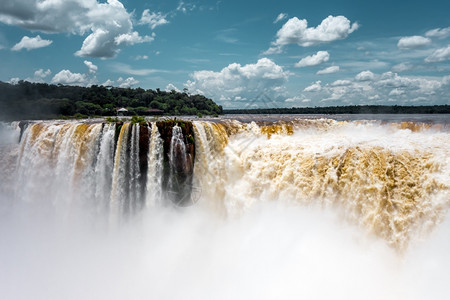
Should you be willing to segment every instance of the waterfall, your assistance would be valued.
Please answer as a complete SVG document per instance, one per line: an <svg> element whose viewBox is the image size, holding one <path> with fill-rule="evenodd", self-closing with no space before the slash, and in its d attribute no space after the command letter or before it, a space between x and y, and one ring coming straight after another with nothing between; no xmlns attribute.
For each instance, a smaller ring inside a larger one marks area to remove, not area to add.
<svg viewBox="0 0 450 300"><path fill-rule="evenodd" d="M128 138L129 134L130 123L124 123L121 127L117 143L114 161L113 180L110 204L110 212L113 219L117 219L122 212L123 214L128 207L128 203L126 201L128 198L129 187L128 182L129 178L129 164L130 162L129 157L130 153L127 151L129 148Z"/></svg>
<svg viewBox="0 0 450 300"><path fill-rule="evenodd" d="M177 125L175 125L172 130L172 135L170 145L169 161L170 163L172 173L184 172L186 168L187 159L186 154L186 147L184 141L184 137L182 133L181 128Z"/></svg>
<svg viewBox="0 0 450 300"><path fill-rule="evenodd" d="M188 155L181 127L175 124L172 129L172 134L170 142L169 155L168 153L169 162L168 169L169 167L166 191L169 198L178 205L181 205L190 199L192 179L190 172L190 166L188 163Z"/></svg>
<svg viewBox="0 0 450 300"><path fill-rule="evenodd" d="M146 207L166 206L171 202L183 206L198 201L198 205L209 208L224 216L240 216L257 203L275 201L305 205L317 204L323 207L339 206L348 221L358 223L396 247L405 248L418 231L424 234L441 221L449 204L448 198L449 182L448 128L444 126L427 126L414 123L339 122L325 119L267 123L242 123L235 121L212 122L196 121L191 123L170 121L147 124L132 124L128 122L115 124L71 122L31 122L24 131L17 153L16 171L15 194L16 201L28 202L32 200L69 214L75 208L89 207L98 214L108 213L112 221L132 216ZM17 124L10 130L17 132Z"/></svg>
<svg viewBox="0 0 450 300"><path fill-rule="evenodd" d="M3 297L9 299L92 299L186 298L275 299L281 298L356 299L448 299L450 178L450 128L447 124L411 122L345 121L286 117L282 120L243 122L224 119L204 120L159 120L155 122L135 124L128 122L109 123L101 120L39 121L0 125L0 148L0 289Z"/></svg>
<svg viewBox="0 0 450 300"><path fill-rule="evenodd" d="M146 202L148 206L158 206L162 205L162 185L163 163L163 141L157 127L154 121L151 125L151 136L149 149L148 156L148 165L147 184L146 193L147 191Z"/></svg>
<svg viewBox="0 0 450 300"><path fill-rule="evenodd" d="M115 131L115 124L106 124L102 130L98 155L96 162L94 175L95 189L95 193L94 202L98 212L107 212L109 207L110 193L112 186L112 178L114 167L114 157L115 143L114 139Z"/></svg>
<svg viewBox="0 0 450 300"><path fill-rule="evenodd" d="M415 123L413 132L402 123L380 125L374 122L338 122L326 119L301 121L293 124L237 124L233 122L218 124L206 122L194 122L198 154L195 166L195 176L199 178L202 185L205 205L212 207L221 213L231 216L239 216L257 203L275 201L305 205L320 205L324 207L339 207L348 221L358 224L386 240L392 246L404 249L415 235L425 235L444 218L449 204L449 159L446 139L449 133L447 129L431 131Z"/></svg>

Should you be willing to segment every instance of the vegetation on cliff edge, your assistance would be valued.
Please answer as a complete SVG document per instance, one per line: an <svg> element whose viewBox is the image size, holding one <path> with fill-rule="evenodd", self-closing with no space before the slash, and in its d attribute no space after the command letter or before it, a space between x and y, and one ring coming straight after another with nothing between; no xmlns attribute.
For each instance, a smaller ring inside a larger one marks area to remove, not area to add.
<svg viewBox="0 0 450 300"><path fill-rule="evenodd" d="M95 85L88 87L57 85L42 83L33 83L25 81L21 81L14 85L0 81L0 119L5 120L36 119L46 119L66 117L77 118L100 116L115 116L118 108L126 108L125 115L149 115L153 114L174 115L215 115L222 114L222 107L216 104L212 100L201 95L189 95L186 90L182 92L154 90L150 89L109 87Z"/></svg>

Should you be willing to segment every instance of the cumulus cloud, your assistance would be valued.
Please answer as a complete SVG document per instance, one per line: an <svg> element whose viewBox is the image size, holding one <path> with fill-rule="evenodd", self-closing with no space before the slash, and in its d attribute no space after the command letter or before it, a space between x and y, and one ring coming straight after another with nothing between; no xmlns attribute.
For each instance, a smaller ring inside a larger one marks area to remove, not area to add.
<svg viewBox="0 0 450 300"><path fill-rule="evenodd" d="M88 34L83 43L80 50L76 52L76 55L83 56L107 58L114 57L119 51L119 45L128 43L123 43L128 35L133 38L134 44L136 41L143 42L152 40L143 36L140 41L136 37L136 33L133 32L132 17L126 10L122 3L117 0L109 0L106 2L99 2L96 0L44 1L32 0L2 0L0 3L0 22L10 25L18 26L26 29L48 33L64 33L77 34L83 36ZM115 39L121 36L119 43Z"/></svg>
<svg viewBox="0 0 450 300"><path fill-rule="evenodd" d="M431 40L428 38L420 36L412 36L408 37L402 37L398 42L397 46L398 48L403 50L420 48L428 45L431 44Z"/></svg>
<svg viewBox="0 0 450 300"><path fill-rule="evenodd" d="M331 86L347 86L352 84L353 83L349 80L337 80L332 83L331 82Z"/></svg>
<svg viewBox="0 0 450 300"><path fill-rule="evenodd" d="M105 81L105 82L100 85L102 86L114 86L115 82L109 79Z"/></svg>
<svg viewBox="0 0 450 300"><path fill-rule="evenodd" d="M68 70L63 70L58 73L52 78L51 82L55 84L76 85L81 86L85 86L88 84L89 80L86 74L74 73Z"/></svg>
<svg viewBox="0 0 450 300"><path fill-rule="evenodd" d="M351 33L358 29L359 25L356 22L352 24L345 16L330 16L325 19L316 27L308 27L307 20L303 19L301 20L296 17L289 19L276 34L276 40L272 43L272 47L268 49L273 52L283 46L290 44L296 44L303 47L313 46L322 43L330 42L346 38Z"/></svg>
<svg viewBox="0 0 450 300"><path fill-rule="evenodd" d="M171 83L170 83L166 86L165 91L170 92L173 90L175 90L177 92L181 92L178 88Z"/></svg>
<svg viewBox="0 0 450 300"><path fill-rule="evenodd" d="M278 97L283 95L283 86L287 81L290 75L288 71L283 70L283 68L267 58L261 58L254 64L248 64L243 66L237 63L232 63L218 72L204 70L195 72L191 74L192 80L190 80L184 85L193 93L198 93L210 97L224 105L233 105L232 101L239 99L251 99L259 94L264 93L270 97Z"/></svg>
<svg viewBox="0 0 450 300"><path fill-rule="evenodd" d="M355 76L355 80L360 81L370 81L375 79L375 74L368 70L367 71L363 71L358 74Z"/></svg>
<svg viewBox="0 0 450 300"><path fill-rule="evenodd" d="M300 67L315 66L321 64L328 61L330 57L329 53L326 51L318 51L317 53L310 56L305 57L295 64L295 67L302 68Z"/></svg>
<svg viewBox="0 0 450 300"><path fill-rule="evenodd" d="M13 85L14 85L18 84L20 80L20 78L16 77L12 78L9 78L11 79L6 82Z"/></svg>
<svg viewBox="0 0 450 300"><path fill-rule="evenodd" d="M316 82L305 88L304 89L303 91L306 92L317 92L322 90L322 88L321 81L316 81Z"/></svg>
<svg viewBox="0 0 450 300"><path fill-rule="evenodd" d="M324 69L320 70L316 73L317 75L330 74L339 72L340 68L339 66L332 66L328 67Z"/></svg>
<svg viewBox="0 0 450 300"><path fill-rule="evenodd" d="M155 34L153 32L152 36L140 36L138 32L131 32L133 33L122 34L116 37L115 38L115 43L118 45L123 45L121 44L128 45L132 45L140 43L149 42L153 41L154 39Z"/></svg>
<svg viewBox="0 0 450 300"><path fill-rule="evenodd" d="M136 85L140 82L132 77L129 77L125 79L124 80L121 76L117 81L117 82L121 88L128 88L132 86Z"/></svg>
<svg viewBox="0 0 450 300"><path fill-rule="evenodd" d="M48 69L44 71L43 69L38 69L40 70L35 71L34 76L38 78L42 78L41 79L45 78L50 75L51 75L51 71L52 70Z"/></svg>
<svg viewBox="0 0 450 300"><path fill-rule="evenodd" d="M34 49L45 47L49 46L54 41L42 39L39 34L35 37L32 37L24 36L21 40L20 42L13 46L11 50L14 51L19 51L23 49L27 49L28 51Z"/></svg>
<svg viewBox="0 0 450 300"><path fill-rule="evenodd" d="M426 32L425 36L433 38L444 39L450 36L450 27L446 27L448 28L438 28L430 30Z"/></svg>
<svg viewBox="0 0 450 300"><path fill-rule="evenodd" d="M308 93L308 98L315 102L327 102L334 101L340 105L377 104L388 104L394 102L400 105L420 104L425 105L432 103L443 104L447 103L447 96L450 92L449 76L439 77L401 76L393 72L387 72L379 74L375 74L369 71L364 71L359 74L352 80L348 79L335 81L329 84L325 84L318 81L305 88L303 91ZM362 81L357 79L370 79Z"/></svg>
<svg viewBox="0 0 450 300"><path fill-rule="evenodd" d="M274 24L279 22L280 21L281 21L287 18L287 14L284 13L280 13L277 17L273 22Z"/></svg>
<svg viewBox="0 0 450 300"><path fill-rule="evenodd" d="M265 51L261 53L264 55L266 55L279 54L283 52L283 50L281 46L276 46L272 47L270 47Z"/></svg>
<svg viewBox="0 0 450 300"><path fill-rule="evenodd" d="M31 78L26 78L25 81L31 82L42 83L46 81L44 79L48 77L52 73L50 69L45 70L43 69L39 69L34 72L34 76Z"/></svg>
<svg viewBox="0 0 450 300"><path fill-rule="evenodd" d="M88 68L89 69L89 73L94 74L97 72L98 68L98 67L91 62L86 60L85 59L84 63Z"/></svg>
<svg viewBox="0 0 450 300"><path fill-rule="evenodd" d="M425 57L425 62L430 63L437 62L441 62L445 61L450 60L450 45L446 46L448 47L441 48L434 51L431 55L426 58Z"/></svg>
<svg viewBox="0 0 450 300"><path fill-rule="evenodd" d="M152 30L159 26L166 24L170 22L165 18L168 17L160 12L154 13L156 12L150 12L150 10L149 9L145 9L142 14L139 24L143 25L144 24L148 24L149 26Z"/></svg>

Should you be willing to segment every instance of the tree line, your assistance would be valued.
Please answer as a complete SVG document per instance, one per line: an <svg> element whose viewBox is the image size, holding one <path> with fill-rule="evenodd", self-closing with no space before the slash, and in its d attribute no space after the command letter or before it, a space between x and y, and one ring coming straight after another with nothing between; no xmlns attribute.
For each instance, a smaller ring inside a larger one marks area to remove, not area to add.
<svg viewBox="0 0 450 300"><path fill-rule="evenodd" d="M224 110L224 114L450 114L450 105L417 106L400 106L396 105L392 106L376 105L355 105L353 106L341 106L319 107L308 107L300 108L296 107L290 108L271 108L249 109L232 109Z"/></svg>
<svg viewBox="0 0 450 300"><path fill-rule="evenodd" d="M187 90L180 92L173 90L169 92L158 89L154 90L150 89L109 87L94 85L89 87L58 85L43 83L33 83L25 81L20 81L16 84L11 84L0 81L0 119L5 120L36 119L69 118L83 118L99 116L115 116L118 108L126 108L129 115L146 115L157 111L165 115L217 115L223 113L222 107L216 104L212 100L201 95L190 95Z"/></svg>

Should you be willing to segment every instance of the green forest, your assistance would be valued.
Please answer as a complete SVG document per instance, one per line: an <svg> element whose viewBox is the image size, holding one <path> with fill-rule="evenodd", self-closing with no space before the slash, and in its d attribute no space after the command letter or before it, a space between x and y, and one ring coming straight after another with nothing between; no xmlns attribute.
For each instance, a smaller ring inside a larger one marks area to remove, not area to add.
<svg viewBox="0 0 450 300"><path fill-rule="evenodd" d="M109 87L94 85L87 87L48 84L44 83L33 83L25 81L20 81L14 85L0 81L0 119L10 121L14 120L33 119L76 118L83 118L101 116L116 116L118 108L127 108L125 115L138 115L142 116L158 114L167 115L217 115L222 114L222 107L216 104L212 100L201 95L189 95L186 90L182 92L173 91L168 92L158 89L154 90L150 89Z"/></svg>

